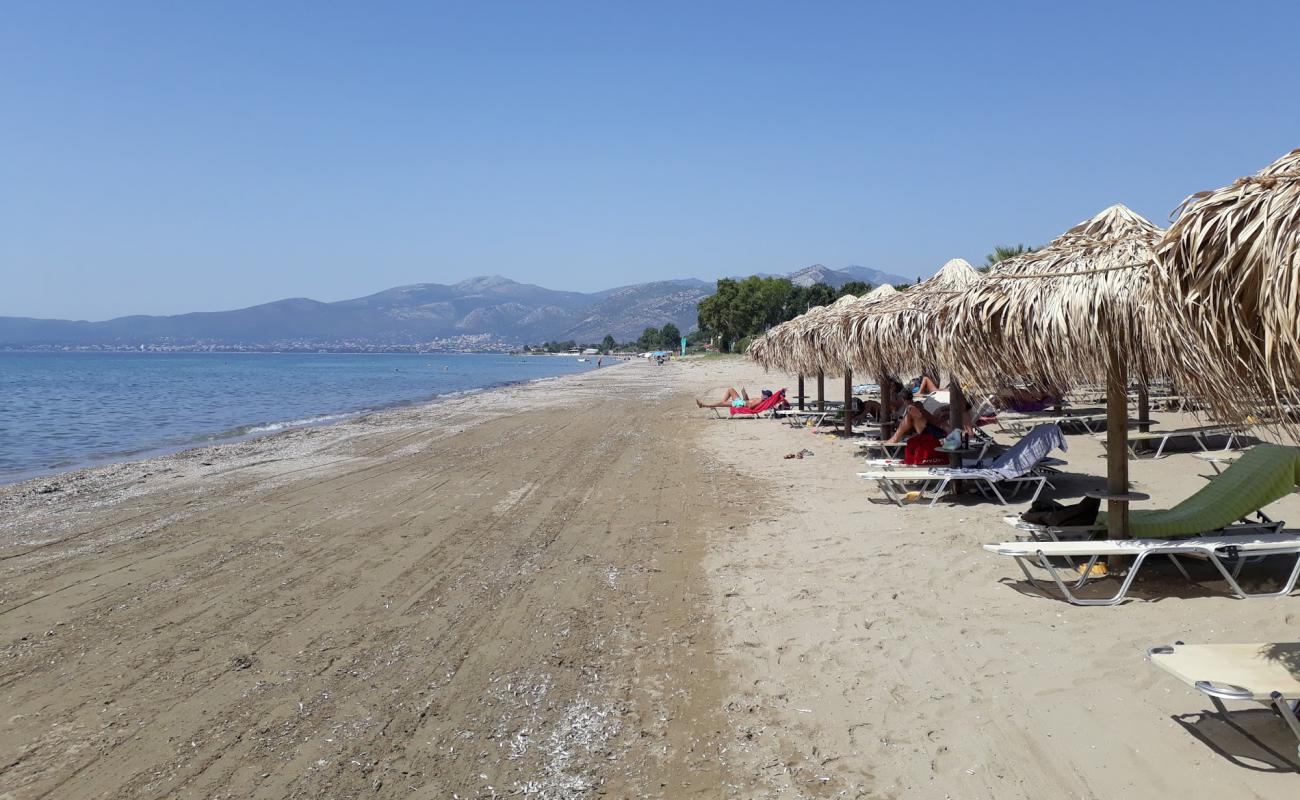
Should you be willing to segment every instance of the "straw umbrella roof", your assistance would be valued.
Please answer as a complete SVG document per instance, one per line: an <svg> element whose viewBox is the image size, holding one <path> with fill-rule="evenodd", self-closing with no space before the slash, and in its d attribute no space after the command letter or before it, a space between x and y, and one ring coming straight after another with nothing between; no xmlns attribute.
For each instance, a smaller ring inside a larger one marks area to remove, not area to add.
<svg viewBox="0 0 1300 800"><path fill-rule="evenodd" d="M1168 371L1186 388L1206 398L1214 410L1229 418L1259 412L1259 395L1271 396L1277 402L1293 403L1300 390L1300 152L1297 148L1252 176L1241 178L1229 186L1192 195L1176 211L1178 218L1160 243L1152 276L1153 298L1159 313L1172 321L1164 349Z"/></svg>
<svg viewBox="0 0 1300 800"><path fill-rule="evenodd" d="M775 326L762 335L752 340L745 353L746 357L754 361L769 371L798 372L799 368L795 359L797 346L796 340L801 336L807 315L821 312L825 306L814 306L802 314Z"/></svg>
<svg viewBox="0 0 1300 800"><path fill-rule="evenodd" d="M882 284L861 297L845 295L830 306L815 306L800 316L774 327L764 335L753 340L746 353L749 358L770 370L774 369L800 374L814 374L820 371L830 374L842 372L846 365L845 356L848 338L847 320L854 311L864 309L899 293L892 285Z"/></svg>
<svg viewBox="0 0 1300 800"><path fill-rule="evenodd" d="M1149 270L1162 232L1154 224L1118 203L1073 227L1041 249L1000 262L979 285L948 303L935 330L941 335L940 360L970 384L992 387L1027 378L1040 386L1059 389L1085 381L1105 380L1113 354L1149 376L1149 320L1143 310L1149 291Z"/></svg>
<svg viewBox="0 0 1300 800"><path fill-rule="evenodd" d="M814 308L791 321L792 335L786 340L789 351L789 371L799 374L814 374L820 371L833 375L844 374L845 362L836 360L826 351L825 340L842 312L859 299L853 295L844 295L828 306Z"/></svg>
<svg viewBox="0 0 1300 800"><path fill-rule="evenodd" d="M861 313L900 293L892 285L883 284L863 295L845 302L838 302L814 321L818 327L816 344L818 361L824 370L837 372L852 367L849 358L849 347L851 340L852 320L856 314Z"/></svg>
<svg viewBox="0 0 1300 800"><path fill-rule="evenodd" d="M930 323L935 312L956 294L967 292L981 280L980 274L964 259L952 259L944 264L936 274L922 283L903 292L895 292L868 306L860 305L847 311L845 323L847 327L845 347L839 357L853 369L872 375L896 375L920 371L935 363L935 339Z"/></svg>

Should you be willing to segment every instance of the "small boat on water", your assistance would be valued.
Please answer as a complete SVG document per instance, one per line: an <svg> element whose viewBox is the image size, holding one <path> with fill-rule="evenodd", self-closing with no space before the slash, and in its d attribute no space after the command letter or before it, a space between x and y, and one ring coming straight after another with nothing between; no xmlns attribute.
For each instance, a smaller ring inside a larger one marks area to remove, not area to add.
<svg viewBox="0 0 1300 800"><path fill-rule="evenodd" d="M576 360L579 362L587 362L589 359L582 357L581 357Z"/></svg>

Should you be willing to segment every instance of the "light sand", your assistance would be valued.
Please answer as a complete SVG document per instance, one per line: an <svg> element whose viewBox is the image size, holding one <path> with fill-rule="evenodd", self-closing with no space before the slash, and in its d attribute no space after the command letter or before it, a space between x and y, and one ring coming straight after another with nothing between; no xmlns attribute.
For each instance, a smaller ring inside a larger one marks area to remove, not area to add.
<svg viewBox="0 0 1300 800"><path fill-rule="evenodd" d="M662 797L1281 797L1295 790L1294 748L1277 720L1246 715L1256 743L1201 715L1209 703L1143 663L1145 647L1178 639L1209 642L1300 638L1296 600L1243 602L1157 574L1136 593L1172 592L1174 599L1084 610L1025 591L1013 563L978 549L1011 533L991 503L896 509L856 478L855 445L764 421L713 421L688 398L733 385L776 387L784 382L739 361L711 360L655 366L642 362L319 429L0 488L0 798L653 796ZM1134 481L1160 504L1190 493L1208 468L1188 455L1133 465ZM1070 471L1102 474L1097 443L1071 435ZM1295 496L1270 510L1300 520ZM816 454L800 461L781 457L804 447ZM1256 759L1245 768L1219 751Z"/></svg>
<svg viewBox="0 0 1300 800"><path fill-rule="evenodd" d="M733 764L761 777L770 797L825 796L923 798L1226 798L1285 797L1297 792L1295 740L1279 719L1255 705L1236 717L1256 738L1252 740L1203 712L1213 709L1207 697L1185 688L1144 661L1147 647L1169 642L1300 641L1300 598L1247 601L1231 598L1204 567L1193 573L1206 581L1193 587L1162 563L1134 586L1134 596L1162 600L1096 608L1074 607L1027 589L1014 561L982 551L980 544L1015 539L1002 506L967 499L930 509L883 504L878 489L854 476L863 469L857 443L762 421L715 424L705 435L710 450L729 460L739 482L763 485L767 495L758 519L741 531L712 542L709 573L737 691L728 706L733 728L754 733L752 743ZM1153 496L1139 507L1168 507L1201 486L1210 466L1185 452L1155 461L1130 461L1133 487ZM1068 435L1067 474L1053 494L1067 503L1104 484L1105 461L1100 443L1085 435ZM794 387L794 381L735 364L723 382ZM1300 521L1300 496L1293 494L1268 509L1273 518ZM1152 415L1167 428L1191 423L1192 417L1161 412ZM785 461L784 453L812 449L811 458Z"/></svg>

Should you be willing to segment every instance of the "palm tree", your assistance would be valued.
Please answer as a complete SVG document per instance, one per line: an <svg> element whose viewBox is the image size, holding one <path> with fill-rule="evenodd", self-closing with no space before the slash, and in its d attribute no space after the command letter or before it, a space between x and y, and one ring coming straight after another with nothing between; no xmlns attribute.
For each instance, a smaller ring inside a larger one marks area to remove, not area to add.
<svg viewBox="0 0 1300 800"><path fill-rule="evenodd" d="M1031 252L1037 249L1036 247L1031 247L1024 244L1018 244L1013 246L998 245L994 248L994 252L986 255L986 265L980 268L979 271L985 272L1000 261Z"/></svg>

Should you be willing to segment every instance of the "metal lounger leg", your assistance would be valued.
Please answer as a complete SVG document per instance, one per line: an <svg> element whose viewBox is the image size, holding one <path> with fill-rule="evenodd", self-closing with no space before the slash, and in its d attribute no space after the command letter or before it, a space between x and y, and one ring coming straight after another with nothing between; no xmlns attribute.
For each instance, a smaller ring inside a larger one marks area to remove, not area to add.
<svg viewBox="0 0 1300 800"><path fill-rule="evenodd" d="M1036 480L1038 483L1037 487L1030 498L1029 501L1032 505L1038 498L1045 485L1048 483L1045 477L1039 476L1029 478L1022 478L1021 481L1032 481Z"/></svg>
<svg viewBox="0 0 1300 800"><path fill-rule="evenodd" d="M1039 550L1039 564L1047 570L1067 600L1071 604L1087 606L1100 606L1117 605L1123 601L1144 561L1151 551L1144 551L1137 554L1118 591L1111 598L1091 599L1077 598L1060 578L1058 572ZM1090 558L1083 575L1074 587L1081 588L1090 576L1091 571L1101 556L1094 556Z"/></svg>
<svg viewBox="0 0 1300 800"><path fill-rule="evenodd" d="M931 500L927 507L934 507L939 499L943 497L949 484L952 479L944 477L940 480L938 488L934 492Z"/></svg>
<svg viewBox="0 0 1300 800"><path fill-rule="evenodd" d="M987 478L979 478L978 480L984 481L1002 505L1008 505L1007 501L998 489L995 482L991 479Z"/></svg>
<svg viewBox="0 0 1300 800"><path fill-rule="evenodd" d="M889 500L900 506L904 505L901 499L895 496L894 492L891 490L892 480L887 478L876 478L878 487L885 495Z"/></svg>
<svg viewBox="0 0 1300 800"><path fill-rule="evenodd" d="M1192 579L1190 575L1186 570L1175 553L1170 553L1168 556L1178 570L1188 582L1192 582Z"/></svg>
<svg viewBox="0 0 1300 800"><path fill-rule="evenodd" d="M1162 437L1160 443L1157 448L1157 450L1152 459L1158 459L1162 456L1164 448L1169 440L1170 437L1167 435Z"/></svg>
<svg viewBox="0 0 1300 800"><path fill-rule="evenodd" d="M1204 551L1211 562L1218 570L1224 578L1235 595L1243 599L1250 599L1288 596L1293 591L1300 575L1300 554L1297 554L1294 566L1282 589L1274 592L1248 593L1243 590L1236 579L1236 575L1240 570L1240 563L1245 559L1238 559L1237 570L1231 573L1225 566L1212 548L1205 548Z"/></svg>
<svg viewBox="0 0 1300 800"><path fill-rule="evenodd" d="M1290 728L1297 740L1297 755L1300 756L1300 718L1297 718L1297 712L1280 692L1272 692L1271 696L1272 704L1282 718Z"/></svg>

